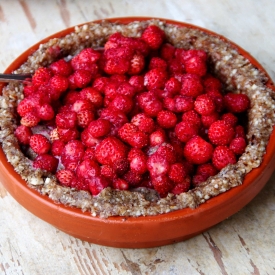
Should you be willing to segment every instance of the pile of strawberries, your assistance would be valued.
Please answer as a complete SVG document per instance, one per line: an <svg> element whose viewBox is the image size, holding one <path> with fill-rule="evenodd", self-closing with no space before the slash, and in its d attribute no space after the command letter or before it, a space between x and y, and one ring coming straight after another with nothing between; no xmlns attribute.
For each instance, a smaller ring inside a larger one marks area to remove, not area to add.
<svg viewBox="0 0 275 275"><path fill-rule="evenodd" d="M34 151L36 155L32 166L54 173L61 185L82 190L88 190L95 196L103 189L109 186L120 190L127 190L136 187L154 188L162 198L170 192L178 195L198 185L227 165L236 163L238 156L244 152L246 145L245 131L238 117L250 107L249 98L243 94L228 93L223 95L221 82L210 74L207 67L207 54L201 50L184 50L167 43L165 33L159 28L153 25L146 28L140 38L125 37L118 32L110 36L103 49L86 48L70 60L60 59L48 66L39 68L33 76L31 84L24 87L24 98L16 108L21 121L14 133L22 148ZM37 129L42 126L46 131L37 133Z"/></svg>

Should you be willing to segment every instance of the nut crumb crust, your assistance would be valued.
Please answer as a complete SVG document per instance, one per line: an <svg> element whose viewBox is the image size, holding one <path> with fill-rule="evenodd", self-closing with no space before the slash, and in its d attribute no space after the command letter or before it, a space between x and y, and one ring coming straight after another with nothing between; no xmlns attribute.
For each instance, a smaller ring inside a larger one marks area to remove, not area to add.
<svg viewBox="0 0 275 275"><path fill-rule="evenodd" d="M210 35L195 28L177 26L157 20L136 21L126 25L104 21L100 23L89 23L75 28L75 31L61 38L55 38L40 46L15 73L22 73L33 72L41 66L46 66L55 61L55 57L51 55L50 47L59 46L62 50L63 57L73 56L86 47L102 47L110 34L118 31L127 36L140 36L142 32L148 25L155 24L164 30L170 43L177 47L188 49L192 48L201 49L208 53L214 72L224 84L227 90L245 94L250 98L251 108L248 112L248 123L247 136L248 144L245 151L236 164L227 166L216 175L210 178L199 186L179 195L170 194L165 198L159 198L154 191L142 187L132 191L120 191L109 188L105 189L96 197L85 191L79 191L59 185L55 176L41 170L32 168L32 161L23 154L14 135L14 131L17 125L16 107L23 98L23 85L15 82L8 84L3 90L0 100L0 141L7 159L12 165L17 173L26 181L28 186L37 190L40 194L49 196L54 202L82 209L82 211L89 211L91 215L106 218L110 216L145 216L162 214L188 207L195 208L207 200L241 184L245 175L260 165L275 121L274 111L275 107L275 100L274 91L266 86L267 76L252 65L247 59L243 57L231 43L214 35Z"/></svg>

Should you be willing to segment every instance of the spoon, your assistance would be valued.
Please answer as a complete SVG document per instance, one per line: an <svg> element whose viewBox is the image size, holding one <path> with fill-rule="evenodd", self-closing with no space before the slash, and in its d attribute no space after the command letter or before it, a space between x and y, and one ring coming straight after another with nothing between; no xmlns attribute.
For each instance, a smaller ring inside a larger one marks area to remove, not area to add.
<svg viewBox="0 0 275 275"><path fill-rule="evenodd" d="M29 73L27 74L0 74L0 82L4 82L17 81L30 81L30 80L32 76L33 75Z"/></svg>

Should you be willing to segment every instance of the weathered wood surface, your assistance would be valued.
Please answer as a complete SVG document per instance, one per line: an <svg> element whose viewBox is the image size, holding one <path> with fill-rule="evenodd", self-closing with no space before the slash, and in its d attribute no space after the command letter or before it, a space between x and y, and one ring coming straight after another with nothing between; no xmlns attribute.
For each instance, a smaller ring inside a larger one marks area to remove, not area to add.
<svg viewBox="0 0 275 275"><path fill-rule="evenodd" d="M0 184L0 274L61 274L65 275L76 274L188 274L255 274L275 274L275 173L264 189L254 200L238 213L206 232L187 241L163 247L137 250L109 248L80 241L63 233L29 213L14 200ZM4 70L14 58L30 46L46 36L70 26L88 21L110 17L137 16L153 16L189 22L212 30L224 35L250 52L267 70L271 77L275 80L274 30L275 26L274 15L275 1L220 1L216 0L208 1L199 0L191 1L167 1L163 0L153 1L138 0L134 1L113 1L109 0L91 1L58 0L54 1L0 0L0 71Z"/></svg>

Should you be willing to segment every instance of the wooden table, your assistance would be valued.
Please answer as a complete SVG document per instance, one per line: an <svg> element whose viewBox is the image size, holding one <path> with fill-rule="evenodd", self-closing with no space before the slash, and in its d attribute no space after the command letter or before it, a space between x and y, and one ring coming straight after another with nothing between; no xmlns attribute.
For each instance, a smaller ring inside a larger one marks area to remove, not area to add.
<svg viewBox="0 0 275 275"><path fill-rule="evenodd" d="M75 274L187 274L255 274L275 274L275 173L266 186L254 200L238 213L204 233L187 241L163 247L148 249L116 249L83 242L67 235L29 213L14 200L0 184L0 274L43 274L47 275L58 274L66 275ZM189 1L142 0L130 1L113 1L109 0L91 1L58 0L54 1L0 0L0 71L4 70L21 52L44 37L70 26L96 19L127 16L153 16L184 21L210 29L227 37L249 51L267 70L271 77L275 80L275 40L274 36L275 22L274 16L275 2L266 0L262 1L205 1L201 0Z"/></svg>

